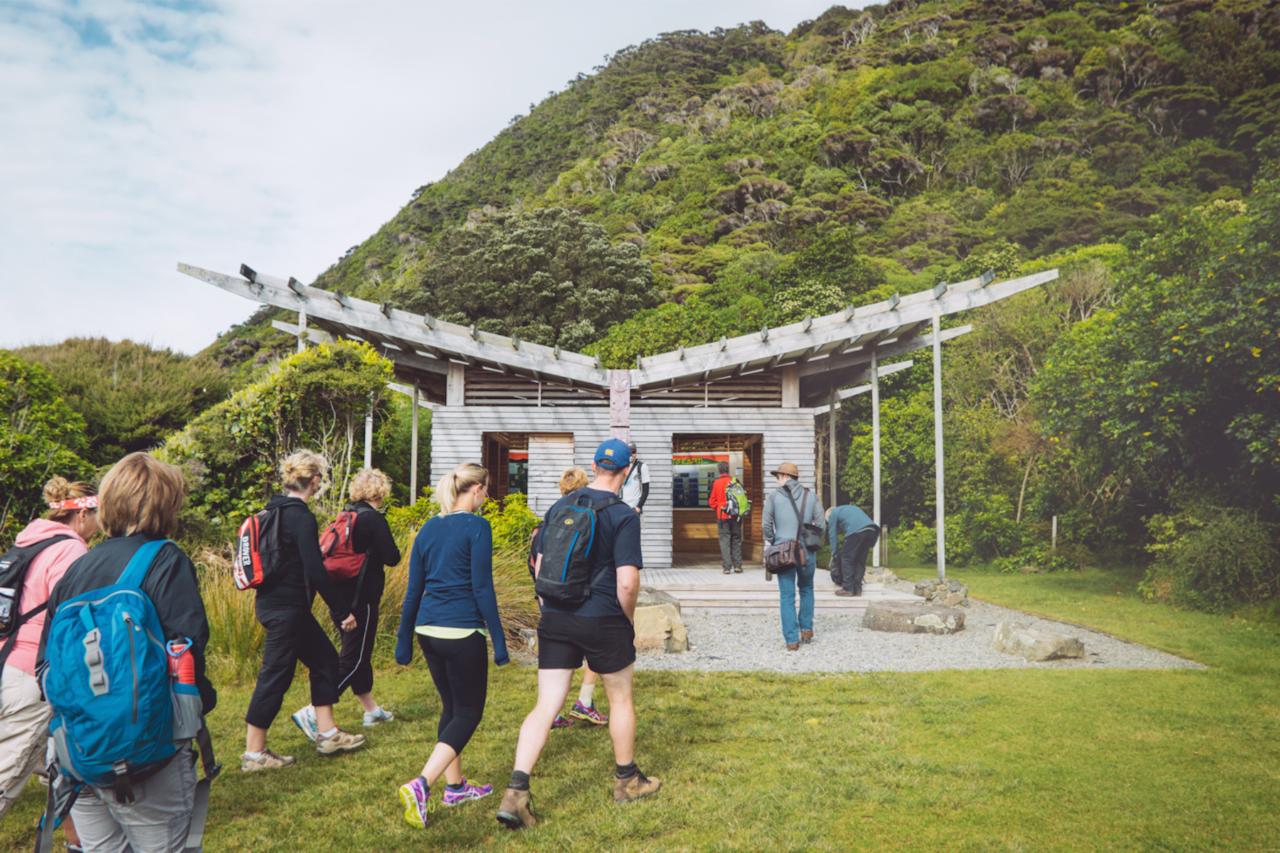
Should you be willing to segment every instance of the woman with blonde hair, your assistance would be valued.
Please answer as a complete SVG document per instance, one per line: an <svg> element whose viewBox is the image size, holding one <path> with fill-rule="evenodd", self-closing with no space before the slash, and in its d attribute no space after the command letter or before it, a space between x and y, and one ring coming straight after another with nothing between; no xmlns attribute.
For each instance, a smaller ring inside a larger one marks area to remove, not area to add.
<svg viewBox="0 0 1280 853"><path fill-rule="evenodd" d="M350 535L351 547L356 553L365 555L364 565L357 576L343 580L332 578L340 601L348 602L340 611L330 610L331 618L340 635L338 695L349 687L364 707L363 723L366 728L394 720L393 715L378 704L372 695L373 681L372 654L376 640L380 605L385 586L385 567L399 564L401 554L381 509L391 491L391 480L379 469L363 469L352 478L348 490L350 502L343 511L356 514ZM341 623L348 612L354 613L359 626L355 631L341 631ZM315 719L313 706L308 705L292 716L296 718L301 715L310 723Z"/></svg>
<svg viewBox="0 0 1280 853"><path fill-rule="evenodd" d="M320 551L317 521L306 503L323 489L329 468L325 458L314 452L302 449L283 459L279 467L285 494L272 497L264 511L280 515L262 523L265 530L278 523L279 537L273 550L262 555L272 564L264 567L265 582L256 590L255 615L266 631L262 663L246 715L246 746L240 762L243 773L274 769L294 764L294 757L278 755L266 747L266 733L279 711L300 660L309 671L312 715L296 712L291 718L323 756L356 749L364 745L365 736L346 732L335 726L332 707L338 699L338 655L328 635L312 615L313 596L318 592L332 611L346 613L339 625L343 631L353 631L359 626L348 601L341 598L326 572Z"/></svg>
<svg viewBox="0 0 1280 853"><path fill-rule="evenodd" d="M395 655L398 664L407 665L412 661L412 638L416 635L441 701L441 716L437 727L438 739L419 776L400 787L399 794L407 823L426 828L431 785L443 774L447 784L441 800L446 807L490 795L493 786L469 784L462 773L460 756L482 719L487 693L488 652L486 637L493 643L494 664L501 666L509 661L492 578L492 534L489 522L477 514L487 497L488 471L475 463L463 463L441 479L436 494L442 513L425 524L415 539L411 556L409 579L402 610Z"/></svg>
<svg viewBox="0 0 1280 853"><path fill-rule="evenodd" d="M92 484L54 477L44 486L43 495L47 510L43 517L31 522L19 533L6 559L23 560L22 582L8 594L0 593L0 603L8 608L6 639L0 642L0 729L0 819L17 799L31 774L42 769L52 708L42 700L34 669L51 592L73 563L87 552L87 542L99 531L97 490ZM68 844L76 843L74 829L66 823Z"/></svg>
<svg viewBox="0 0 1280 853"><path fill-rule="evenodd" d="M187 492L181 470L140 451L125 456L101 479L98 516L107 538L74 563L50 595L37 668L46 663L50 627L60 605L84 594L119 583L122 574L139 550L177 534L179 514ZM121 802L113 788L85 786L70 812L85 849L181 850L186 841L195 807L196 787L195 753L185 740L174 757L154 772L129 782L133 801ZM210 631L194 565L178 545L170 541L159 546L139 585L152 604L165 640L189 641L196 684L204 716L216 706L217 694L206 675L206 653ZM53 683L54 674L69 664L49 657L45 686Z"/></svg>

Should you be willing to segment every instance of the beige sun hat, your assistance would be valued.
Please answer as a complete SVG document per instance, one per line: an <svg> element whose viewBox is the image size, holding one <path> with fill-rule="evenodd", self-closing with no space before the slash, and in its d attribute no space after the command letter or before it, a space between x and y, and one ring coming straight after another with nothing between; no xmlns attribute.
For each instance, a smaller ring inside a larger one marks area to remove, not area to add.
<svg viewBox="0 0 1280 853"><path fill-rule="evenodd" d="M799 474L798 468L793 462L784 462L779 465L777 469L770 472L773 475L784 474L799 479Z"/></svg>

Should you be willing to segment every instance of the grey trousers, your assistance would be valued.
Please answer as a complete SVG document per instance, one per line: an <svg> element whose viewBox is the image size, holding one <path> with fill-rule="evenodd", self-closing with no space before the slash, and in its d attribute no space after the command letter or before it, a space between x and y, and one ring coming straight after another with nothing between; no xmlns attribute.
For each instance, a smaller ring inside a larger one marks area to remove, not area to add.
<svg viewBox="0 0 1280 853"><path fill-rule="evenodd" d="M742 550L743 532L741 519L717 519L719 543L723 569L740 569L742 565Z"/></svg>
<svg viewBox="0 0 1280 853"><path fill-rule="evenodd" d="M134 803L118 804L111 789L89 787L82 791L70 812L86 853L181 853L185 847L192 814L196 786L195 753L184 747L162 770L133 786Z"/></svg>

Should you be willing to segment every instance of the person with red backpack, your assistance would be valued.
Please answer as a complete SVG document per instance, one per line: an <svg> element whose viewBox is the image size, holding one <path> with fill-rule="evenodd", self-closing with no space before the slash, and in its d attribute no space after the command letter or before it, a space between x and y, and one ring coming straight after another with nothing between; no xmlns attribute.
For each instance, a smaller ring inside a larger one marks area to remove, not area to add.
<svg viewBox="0 0 1280 853"><path fill-rule="evenodd" d="M373 681L372 655L377 635L379 608L385 586L385 567L400 563L401 554L381 509L391 490L391 480L378 469L363 469L352 478L348 491L351 502L321 534L320 545L326 568L341 600L349 603L349 613L354 611L359 627L354 631L341 631L341 623L348 610L330 611L331 618L340 635L338 694L350 688L364 708L363 725L369 727L394 720L393 714L380 706L372 696ZM306 733L317 729L314 707L309 704L291 716Z"/></svg>
<svg viewBox="0 0 1280 853"><path fill-rule="evenodd" d="M35 664L50 594L72 564L87 552L87 542L99 531L97 491L92 484L53 477L44 487L43 496L48 508L43 518L32 521L18 534L13 548L0 559L0 589L0 622L0 758L0 819L17 799L31 775L43 769L51 708L42 698L35 674ZM78 843L72 824L64 823L69 847Z"/></svg>
<svg viewBox="0 0 1280 853"><path fill-rule="evenodd" d="M306 503L323 489L328 471L327 460L313 451L301 450L282 460L279 473L286 493L272 498L258 517L257 550L249 555L253 565L260 567L256 588L255 615L266 631L262 663L246 715L246 744L240 767L246 773L292 766L295 758L274 753L266 747L267 731L278 713L300 660L309 670L311 698L317 724L314 730L295 719L304 734L315 742L318 754L331 755L363 747L366 737L337 728L332 709L338 698L338 655L328 635L312 615L312 602L317 591L332 611L347 612L339 627L344 631L355 631L360 625L347 600L339 595L323 565L316 520ZM240 551L249 550L242 538Z"/></svg>

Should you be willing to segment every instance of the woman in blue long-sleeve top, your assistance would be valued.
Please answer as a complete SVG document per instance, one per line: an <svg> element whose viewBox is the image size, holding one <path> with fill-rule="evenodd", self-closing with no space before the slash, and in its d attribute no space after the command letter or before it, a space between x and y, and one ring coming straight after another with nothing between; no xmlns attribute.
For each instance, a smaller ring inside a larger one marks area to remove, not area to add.
<svg viewBox="0 0 1280 853"><path fill-rule="evenodd" d="M411 663L413 636L417 637L442 703L436 744L419 776L399 788L405 820L414 826L426 827L431 785L443 774L447 782L442 801L447 807L490 794L493 786L469 784L463 776L459 756L481 721L486 700L488 657L486 637L493 643L494 663L501 666L509 661L494 590L492 572L492 532L488 521L476 514L487 497L488 473L482 466L465 462L441 480L436 493L442 513L428 522L416 536L411 555L410 572L397 639L395 658L402 666Z"/></svg>

